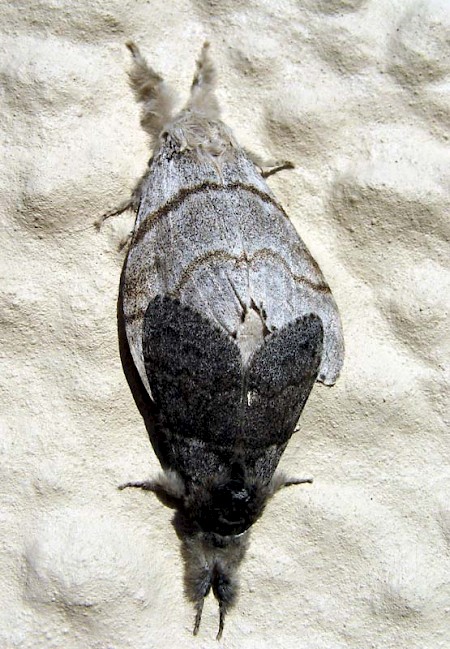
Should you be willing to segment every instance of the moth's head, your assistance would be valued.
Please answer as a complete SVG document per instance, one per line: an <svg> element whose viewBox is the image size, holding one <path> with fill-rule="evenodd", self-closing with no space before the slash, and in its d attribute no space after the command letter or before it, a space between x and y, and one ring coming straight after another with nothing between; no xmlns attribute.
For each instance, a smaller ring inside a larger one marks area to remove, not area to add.
<svg viewBox="0 0 450 649"><path fill-rule="evenodd" d="M219 614L220 618L217 639L221 637L223 629L225 615L236 601L239 587L237 575L238 568L245 554L248 542L249 532L245 532L239 535L229 536L224 536L200 531L196 534L184 538L182 548L185 564L185 593L188 599L195 604L196 616L193 632L195 636L198 632L203 608L204 598L212 591L219 604Z"/></svg>

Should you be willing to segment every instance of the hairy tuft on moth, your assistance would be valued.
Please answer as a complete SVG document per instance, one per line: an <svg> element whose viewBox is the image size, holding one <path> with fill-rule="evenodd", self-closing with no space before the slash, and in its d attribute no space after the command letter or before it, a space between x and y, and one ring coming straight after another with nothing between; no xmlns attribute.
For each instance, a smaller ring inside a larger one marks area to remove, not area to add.
<svg viewBox="0 0 450 649"><path fill-rule="evenodd" d="M122 315L130 351L141 380L156 409L158 434L167 448L167 466L159 479L124 484L120 488L135 487L154 492L166 505L176 510L174 523L181 539L185 570L185 593L196 609L194 635L199 631L204 599L211 590L219 603L219 630L216 638L221 638L226 613L235 603L238 587L237 572L247 549L250 527L260 517L269 498L281 488L313 480L289 478L275 470L316 380L333 386L342 367L344 352L342 329L337 307L319 268L263 178L293 164L284 161L267 168L238 144L229 129L219 118L219 106L214 93L216 74L209 56L209 43L203 44L186 107L176 114L173 94L159 74L149 67L136 45L127 43L134 60L129 79L136 98L143 105L141 123L155 144L148 169L129 199L103 218L134 208L137 216L121 284Z"/></svg>

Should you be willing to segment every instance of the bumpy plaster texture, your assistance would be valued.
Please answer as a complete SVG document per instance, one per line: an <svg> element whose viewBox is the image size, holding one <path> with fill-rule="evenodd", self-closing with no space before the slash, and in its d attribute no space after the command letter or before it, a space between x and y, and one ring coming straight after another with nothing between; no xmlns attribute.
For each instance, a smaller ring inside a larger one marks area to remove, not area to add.
<svg viewBox="0 0 450 649"><path fill-rule="evenodd" d="M313 486L287 490L275 498L254 530L250 551L241 571L241 600L229 617L221 645L232 648L341 649L345 648L446 649L450 646L450 489L448 411L449 188L450 184L450 6L446 0L288 0L255 2L191 0L32 1L1 6L1 164L0 177L2 426L0 634L0 649L133 649L141 647L207 647L213 646L218 614L212 600L206 604L200 636L192 638L193 611L182 595L182 567L170 511L149 494L117 491L117 484L154 475L159 468L122 371L117 344L116 301L124 252L117 249L132 224L131 214L107 223L99 234L92 225L102 213L126 198L150 155L125 75L130 62L123 41L134 38L153 66L181 91L187 91L200 45L209 37L220 76L219 95L226 119L241 142L261 155L294 160L297 169L271 177L270 183L325 273L343 316L347 353L345 369L335 388L316 386L281 465L292 474L315 476Z"/></svg>

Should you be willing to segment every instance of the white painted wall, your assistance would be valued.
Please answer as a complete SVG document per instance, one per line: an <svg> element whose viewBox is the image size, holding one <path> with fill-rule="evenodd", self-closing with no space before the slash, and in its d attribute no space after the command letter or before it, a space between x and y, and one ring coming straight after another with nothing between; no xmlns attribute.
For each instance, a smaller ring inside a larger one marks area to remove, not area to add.
<svg viewBox="0 0 450 649"><path fill-rule="evenodd" d="M449 183L450 69L450 6L447 0L321 0L233 1L31 0L27 3L4 3L0 11L1 137L0 191L1 283L1 345L0 616L0 649L135 649L216 646L217 608L209 598L199 636L192 639L193 609L183 598L181 561L169 511L148 493L117 491L119 483L154 476L159 467L123 374L117 344L116 301L123 254L117 247L132 225L131 214L108 222L99 234L92 225L101 214L127 197L150 155L126 76L130 61L124 42L133 37L151 62L186 97L202 40L209 37L219 72L219 93L225 119L243 144L263 155L293 160L298 166L269 180L326 275L342 313L348 358L336 388L316 386L281 465L292 474L315 476L314 485L280 492L254 527L252 545L242 569L240 601L227 620L221 645L230 649L260 647L291 649L447 649L450 645L450 488L448 410Z"/></svg>

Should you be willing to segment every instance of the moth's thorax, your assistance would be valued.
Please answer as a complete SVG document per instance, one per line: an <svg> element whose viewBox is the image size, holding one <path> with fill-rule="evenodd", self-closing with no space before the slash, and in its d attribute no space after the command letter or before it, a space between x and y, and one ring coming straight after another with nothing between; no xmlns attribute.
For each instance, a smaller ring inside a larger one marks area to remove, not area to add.
<svg viewBox="0 0 450 649"><path fill-rule="evenodd" d="M182 111L162 132L159 139L160 146L167 144L176 152L193 151L200 155L204 153L215 156L230 154L233 148L239 148L229 128L221 121L217 119L212 119L208 116L200 112L187 109Z"/></svg>
<svg viewBox="0 0 450 649"><path fill-rule="evenodd" d="M268 487L257 482L245 480L243 476L232 475L227 479L216 480L208 485L202 485L200 489L194 488L188 505L192 517L204 533L220 538L238 537L247 531L262 513L268 494Z"/></svg>
<svg viewBox="0 0 450 649"><path fill-rule="evenodd" d="M135 232L145 220L152 219L158 210L163 210L170 202L206 186L217 187L234 186L238 183L253 187L258 191L271 194L256 166L248 157L235 140L230 129L218 119L212 119L198 112L187 110L181 113L163 129L159 136L142 188L141 198L135 228Z"/></svg>

